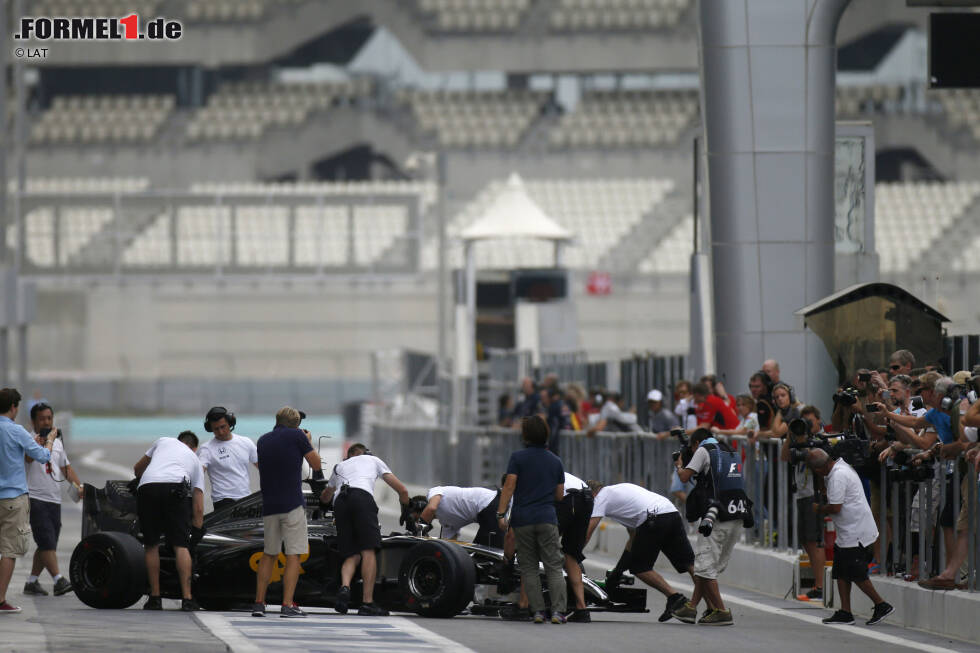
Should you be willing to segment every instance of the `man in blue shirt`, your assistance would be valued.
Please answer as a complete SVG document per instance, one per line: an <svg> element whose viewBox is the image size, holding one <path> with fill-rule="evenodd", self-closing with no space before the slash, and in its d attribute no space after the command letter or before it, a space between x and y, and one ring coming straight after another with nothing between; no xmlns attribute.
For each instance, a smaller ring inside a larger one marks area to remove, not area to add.
<svg viewBox="0 0 980 653"><path fill-rule="evenodd" d="M511 454L498 505L497 519L502 532L507 532L506 510L513 496L510 525L514 530L520 572L536 623L544 623L545 605L539 574L539 562L544 564L551 600L552 624L566 623L566 587L563 575L563 559L557 522L556 503L562 500L564 493L564 469L560 459L546 448L549 435L548 425L542 417L535 415L522 420L522 435L526 448Z"/></svg>
<svg viewBox="0 0 980 653"><path fill-rule="evenodd" d="M45 463L49 461L56 434L55 430L48 434L46 446L40 446L25 429L14 422L18 412L21 396L17 389L5 388L0 391L0 615L20 612L20 608L6 602L6 592L13 573L16 558L27 554L31 531L29 525L29 504L25 465L25 457Z"/></svg>

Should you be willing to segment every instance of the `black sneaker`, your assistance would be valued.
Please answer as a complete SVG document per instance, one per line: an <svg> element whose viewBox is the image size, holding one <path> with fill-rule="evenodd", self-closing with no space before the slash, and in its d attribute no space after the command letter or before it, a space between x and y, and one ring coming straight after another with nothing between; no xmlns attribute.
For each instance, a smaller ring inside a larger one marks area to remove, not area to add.
<svg viewBox="0 0 980 653"><path fill-rule="evenodd" d="M200 611L204 609L193 599L182 599L181 604L181 611L187 612Z"/></svg>
<svg viewBox="0 0 980 653"><path fill-rule="evenodd" d="M359 608L357 614L361 616L389 616L389 611L373 602L362 604Z"/></svg>
<svg viewBox="0 0 980 653"><path fill-rule="evenodd" d="M252 607L251 616L256 617L264 617L266 612L266 608L265 603L255 602Z"/></svg>
<svg viewBox="0 0 980 653"><path fill-rule="evenodd" d="M161 597L157 596L149 596L148 599L144 605L142 610L162 610L162 602Z"/></svg>
<svg viewBox="0 0 980 653"><path fill-rule="evenodd" d="M806 593L807 600L816 600L823 601L823 592L822 588L818 588L814 587Z"/></svg>
<svg viewBox="0 0 980 653"><path fill-rule="evenodd" d="M873 615L865 624L870 626L877 624L894 611L894 607L890 604L884 601L874 606Z"/></svg>
<svg viewBox="0 0 980 653"><path fill-rule="evenodd" d="M306 618L307 614L294 603L291 605L285 605L281 606L280 615L281 618Z"/></svg>
<svg viewBox="0 0 980 653"><path fill-rule="evenodd" d="M44 596L48 596L48 592L41 587L39 580L34 581L25 583L23 593L27 595Z"/></svg>
<svg viewBox="0 0 980 653"><path fill-rule="evenodd" d="M351 596L350 588L346 586L342 586L337 594L334 607L337 612L341 614L345 614L348 612L348 608Z"/></svg>
<svg viewBox="0 0 980 653"><path fill-rule="evenodd" d="M524 622L531 621L532 615L529 608L521 608L518 606L508 606L501 607L498 613L501 619L507 621L520 621Z"/></svg>
<svg viewBox="0 0 980 653"><path fill-rule="evenodd" d="M63 577L56 581L53 588L53 592L55 596L61 596L73 590L73 588L70 582L67 578Z"/></svg>
<svg viewBox="0 0 980 653"><path fill-rule="evenodd" d="M851 625L855 623L852 613L841 610L837 610L833 615L822 620L823 624L828 624Z"/></svg>
<svg viewBox="0 0 980 653"><path fill-rule="evenodd" d="M592 623L590 612L586 609L576 609L567 615L567 622L572 623Z"/></svg>

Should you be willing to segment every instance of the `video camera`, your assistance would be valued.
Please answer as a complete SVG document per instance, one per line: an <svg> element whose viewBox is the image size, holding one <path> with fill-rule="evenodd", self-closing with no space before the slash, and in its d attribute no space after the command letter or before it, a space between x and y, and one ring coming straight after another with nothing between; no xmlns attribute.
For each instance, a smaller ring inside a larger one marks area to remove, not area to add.
<svg viewBox="0 0 980 653"><path fill-rule="evenodd" d="M675 427L670 430L670 435L678 439L680 447L677 451L672 452L672 459L675 463L680 459L683 465L687 465L693 456L693 450L690 444L690 441L684 429L680 427Z"/></svg>
<svg viewBox="0 0 980 653"><path fill-rule="evenodd" d="M980 391L980 376L973 376L964 384L958 384L948 387L945 395L942 399L940 405L940 409L946 412L950 411L961 399L966 398L971 405L976 402Z"/></svg>
<svg viewBox="0 0 980 653"><path fill-rule="evenodd" d="M850 407L857 403L857 402L860 397L859 391L851 386L846 386L833 395L833 400L835 404L844 407Z"/></svg>
<svg viewBox="0 0 980 653"><path fill-rule="evenodd" d="M896 453L893 459L896 466L887 470L887 478L889 482L912 482L916 483L928 481L933 478L935 473L934 462L932 461L927 462L923 461L918 465L911 465L912 457L906 451L902 450Z"/></svg>
<svg viewBox="0 0 980 653"><path fill-rule="evenodd" d="M790 463L795 464L805 462L808 450L814 448L825 448L825 444L823 440L810 434L808 422L801 418L795 418L788 423L790 443L789 441L789 451Z"/></svg>

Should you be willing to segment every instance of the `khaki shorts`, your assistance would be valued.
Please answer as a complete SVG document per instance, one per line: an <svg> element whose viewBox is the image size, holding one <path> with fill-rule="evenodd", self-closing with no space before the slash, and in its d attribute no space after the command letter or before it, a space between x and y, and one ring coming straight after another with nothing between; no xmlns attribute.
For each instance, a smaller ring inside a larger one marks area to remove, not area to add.
<svg viewBox="0 0 980 653"><path fill-rule="evenodd" d="M26 493L17 497L5 499L0 499L0 556L15 558L25 556L28 550L32 533L29 520L29 499Z"/></svg>
<svg viewBox="0 0 980 653"><path fill-rule="evenodd" d="M694 574L699 577L714 580L726 569L733 550L743 526L742 520L734 520L724 522L716 521L710 537L698 536L695 555Z"/></svg>
<svg viewBox="0 0 980 653"><path fill-rule="evenodd" d="M974 485L971 489L972 481L976 478L975 474L967 473L961 481L960 498L960 509L955 528L959 532L966 533L968 530L969 506L969 494L971 490L976 493L978 488ZM980 525L975 521L974 527L975 529Z"/></svg>
<svg viewBox="0 0 980 653"><path fill-rule="evenodd" d="M264 530L264 553L268 555L278 555L285 547L285 555L300 555L309 553L309 547L306 514L304 507L300 506L287 513L281 513L263 516Z"/></svg>

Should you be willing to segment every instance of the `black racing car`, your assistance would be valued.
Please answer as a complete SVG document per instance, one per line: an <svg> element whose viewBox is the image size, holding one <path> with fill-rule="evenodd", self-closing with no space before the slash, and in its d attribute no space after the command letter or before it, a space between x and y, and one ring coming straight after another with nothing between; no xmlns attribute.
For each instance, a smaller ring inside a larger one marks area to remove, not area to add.
<svg viewBox="0 0 980 653"><path fill-rule="evenodd" d="M409 534L393 533L383 538L379 557L375 601L391 611L416 613L433 617L451 617L469 609L472 614L495 615L502 607L515 605L518 595L513 573L503 562L503 551L468 543L452 542ZM128 481L108 481L103 489L85 485L81 542L75 547L70 564L70 577L75 593L88 606L105 609L123 609L135 604L148 590L143 550L136 512L136 498ZM205 537L194 549L193 595L206 610L226 610L250 607L254 599L257 565L263 549L262 495L258 492L232 505L204 516ZM301 569L294 600L302 606L333 607L339 584L341 563L332 513L319 505L318 492L305 492L309 535L309 554L301 557ZM646 612L646 591L638 588L618 587L609 595L591 579L585 578L586 600L592 610ZM161 597L177 599L181 598L173 550L161 544ZM285 559L281 553L266 596L269 603L281 602L281 575ZM351 605L356 608L360 602L360 584L354 580Z"/></svg>

